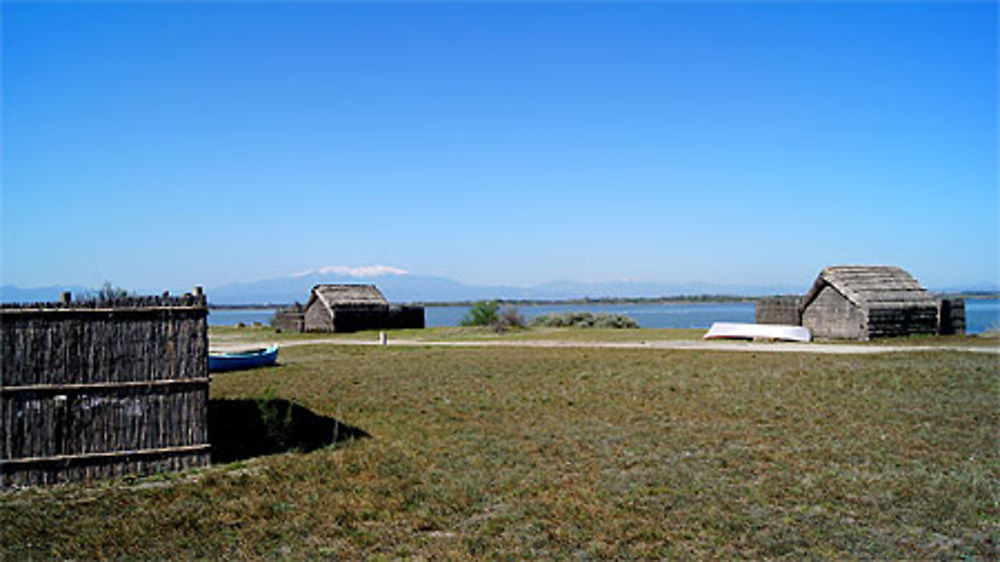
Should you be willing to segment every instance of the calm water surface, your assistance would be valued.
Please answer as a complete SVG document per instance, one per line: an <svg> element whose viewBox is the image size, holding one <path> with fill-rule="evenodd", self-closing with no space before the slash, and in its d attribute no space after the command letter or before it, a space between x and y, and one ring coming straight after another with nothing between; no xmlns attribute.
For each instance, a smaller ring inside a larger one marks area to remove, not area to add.
<svg viewBox="0 0 1000 562"><path fill-rule="evenodd" d="M618 305L581 304L517 306L518 311L529 321L537 316L570 312L590 312L596 314L624 314L634 319L642 328L709 328L713 322L719 321L742 322L753 322L755 313L754 303L745 303L657 304ZM428 326L458 326L468 307L433 307L426 310L426 322Z"/></svg>
<svg viewBox="0 0 1000 562"><path fill-rule="evenodd" d="M540 315L569 312L614 313L627 315L636 320L642 328L675 328L708 329L713 322L721 321L738 322L753 322L755 313L754 302L736 302L732 303L603 305L591 304L545 305L519 306L518 310L529 320ZM1000 326L1000 299L967 299L966 303L967 333L974 334ZM211 310L208 320L210 325L234 325L239 322L249 325L258 322L267 326L273 317L275 310ZM468 307L429 307L425 310L427 327L458 326Z"/></svg>
<svg viewBox="0 0 1000 562"><path fill-rule="evenodd" d="M210 309L208 319L209 326L231 326L240 323L249 326L253 325L255 322L266 326L269 325L274 316L275 309Z"/></svg>

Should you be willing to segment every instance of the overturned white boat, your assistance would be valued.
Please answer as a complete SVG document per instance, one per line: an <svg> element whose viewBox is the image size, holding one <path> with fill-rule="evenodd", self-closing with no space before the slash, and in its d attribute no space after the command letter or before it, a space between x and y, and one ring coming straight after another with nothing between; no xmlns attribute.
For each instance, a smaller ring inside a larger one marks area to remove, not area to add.
<svg viewBox="0 0 1000 562"><path fill-rule="evenodd" d="M759 340L773 340L803 342L810 342L812 338L810 329L799 326L719 322L715 322L704 336L705 339L736 339Z"/></svg>

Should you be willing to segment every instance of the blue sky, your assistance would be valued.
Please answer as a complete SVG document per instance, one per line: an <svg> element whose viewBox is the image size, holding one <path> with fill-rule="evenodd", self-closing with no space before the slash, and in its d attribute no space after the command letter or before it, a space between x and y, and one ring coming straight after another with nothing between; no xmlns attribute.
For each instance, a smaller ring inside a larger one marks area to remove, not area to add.
<svg viewBox="0 0 1000 562"><path fill-rule="evenodd" d="M27 4L3 3L3 101L2 282L24 286L113 283L145 291L271 277L326 266L384 265L476 283L529 284L553 280L617 280L807 285L825 264L885 263L903 266L932 288L999 281L997 5L993 3L492 4L172 3Z"/></svg>

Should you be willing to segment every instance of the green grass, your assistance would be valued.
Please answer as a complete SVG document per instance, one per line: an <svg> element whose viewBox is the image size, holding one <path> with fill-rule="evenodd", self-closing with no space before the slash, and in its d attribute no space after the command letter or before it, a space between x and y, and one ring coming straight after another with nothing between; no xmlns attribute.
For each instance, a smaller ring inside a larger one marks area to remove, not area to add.
<svg viewBox="0 0 1000 562"><path fill-rule="evenodd" d="M698 329L616 329L531 327L499 333L489 327L437 327L424 329L387 330L389 340L401 340L435 342L452 341L517 341L532 340L570 342L628 342L690 340L702 340L706 330ZM237 342L288 342L322 339L377 342L380 330L371 330L352 333L279 333L268 327L253 327L237 328L229 326L213 326L211 330L211 338L216 341ZM871 342L860 342L848 340L819 340L817 344L883 345L996 347L1000 346L1000 335L994 332L975 335L954 335L948 336L926 335L878 339Z"/></svg>
<svg viewBox="0 0 1000 562"><path fill-rule="evenodd" d="M213 375L212 398L261 397L271 388L279 396L367 431L371 437L315 451L272 455L180 475L21 491L0 495L0 558L191 557L395 558L400 557L680 558L733 557L995 558L1000 524L997 433L1000 423L997 357L949 352L840 356L593 349L372 347L316 345L283 349L281 368Z"/></svg>

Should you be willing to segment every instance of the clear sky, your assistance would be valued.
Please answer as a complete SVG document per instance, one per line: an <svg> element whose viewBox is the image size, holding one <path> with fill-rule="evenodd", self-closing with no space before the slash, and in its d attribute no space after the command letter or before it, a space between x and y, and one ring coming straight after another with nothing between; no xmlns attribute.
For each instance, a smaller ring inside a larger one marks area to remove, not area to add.
<svg viewBox="0 0 1000 562"><path fill-rule="evenodd" d="M272 277L325 266L388 266L475 283L523 285L552 280L617 280L807 285L824 265L859 263L900 264L932 288L1000 281L998 174L998 4L737 3L528 3L522 4L2 3L2 281L21 286L114 283L146 291Z"/></svg>

